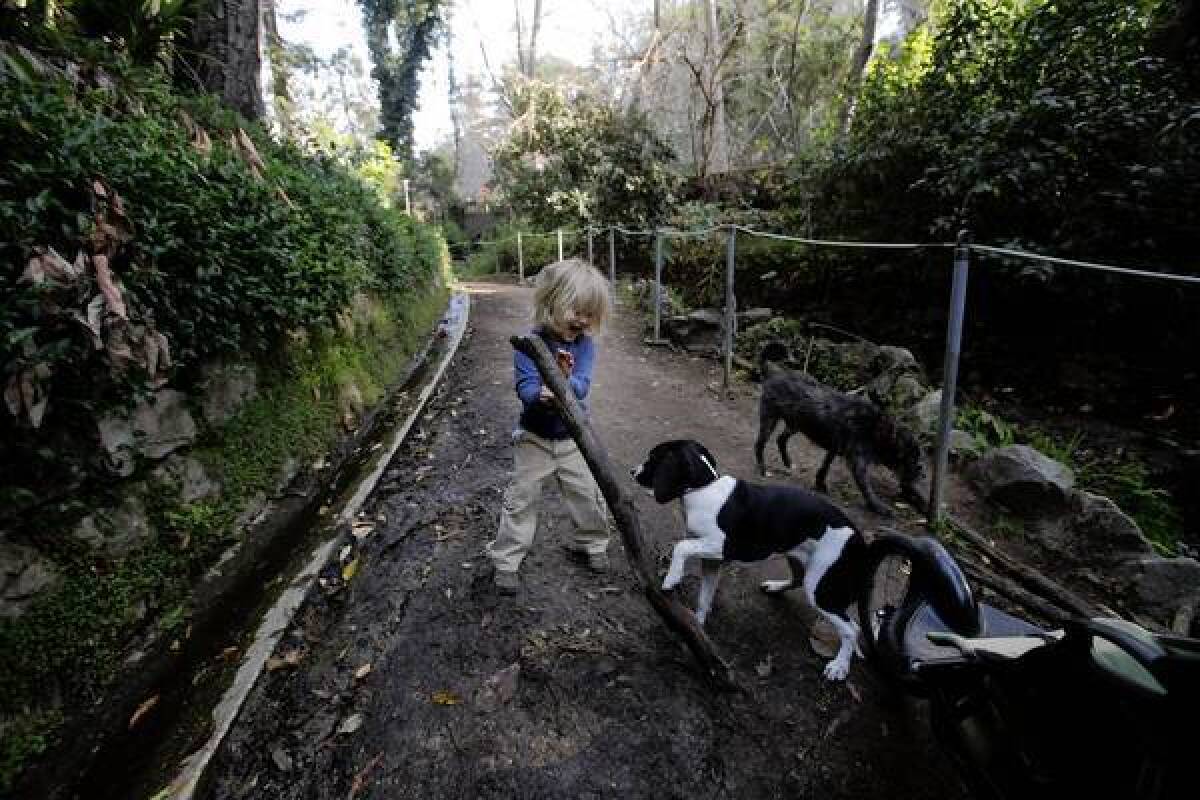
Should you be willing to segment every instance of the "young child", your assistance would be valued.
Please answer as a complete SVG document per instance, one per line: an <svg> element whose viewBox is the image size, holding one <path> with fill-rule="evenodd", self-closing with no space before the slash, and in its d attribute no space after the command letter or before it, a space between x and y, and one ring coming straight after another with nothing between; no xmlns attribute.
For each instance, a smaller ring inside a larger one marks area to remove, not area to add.
<svg viewBox="0 0 1200 800"><path fill-rule="evenodd" d="M518 569L533 543L543 484L548 478L555 478L575 529L567 552L599 573L609 567L607 551L609 534L606 514L599 489L559 413L555 396L544 384L533 360L517 351L514 356L515 388L523 408L515 435L514 477L505 494L498 532L486 550L495 567L494 582L501 594L515 594L519 587ZM595 350L591 331L604 325L610 311L609 283L597 269L580 259L568 259L546 266L538 276L535 295L535 334L541 337L555 357L585 412L592 378Z"/></svg>

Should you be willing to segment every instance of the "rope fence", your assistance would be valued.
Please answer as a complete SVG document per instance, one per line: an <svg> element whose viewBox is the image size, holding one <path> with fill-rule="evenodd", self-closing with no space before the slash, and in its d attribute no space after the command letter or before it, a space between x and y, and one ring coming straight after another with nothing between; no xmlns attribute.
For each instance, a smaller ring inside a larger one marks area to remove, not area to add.
<svg viewBox="0 0 1200 800"><path fill-rule="evenodd" d="M661 335L662 275L665 243L668 239L703 238L724 231L726 256L721 354L723 363L723 384L727 389L731 384L736 318L735 278L738 234L816 247L845 248L869 250L953 250L953 268L943 372L942 398L937 429L937 440L927 519L931 530L937 529L943 514L941 499L948 462L949 441L955 415L955 401L971 252L983 257L1025 260L1167 283L1200 285L1200 276L1118 266L1052 256L1014 249L971 243L968 231L961 231L956 242L896 243L820 239L758 230L738 224L719 224L693 230L663 228L632 230L616 224L602 227L544 232L519 232L507 238L472 243L468 246L497 245L517 241L518 278L523 281L525 277L523 239L557 237L559 260L564 256L563 237L587 233L587 262L595 264L594 236L607 233L609 278L616 291L616 235L653 238L654 266L653 343L664 343ZM499 255L497 251L496 266L499 273Z"/></svg>

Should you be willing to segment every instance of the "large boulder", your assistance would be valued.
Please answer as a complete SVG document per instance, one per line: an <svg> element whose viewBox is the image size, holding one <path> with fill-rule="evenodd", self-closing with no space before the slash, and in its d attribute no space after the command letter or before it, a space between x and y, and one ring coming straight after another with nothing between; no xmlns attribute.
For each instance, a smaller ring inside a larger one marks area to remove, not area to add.
<svg viewBox="0 0 1200 800"><path fill-rule="evenodd" d="M156 393L136 406L132 413L116 412L105 415L96 423L109 468L119 476L129 476L134 472L136 456L158 460L195 441L197 429L187 403L187 396L175 390L165 389Z"/></svg>
<svg viewBox="0 0 1200 800"><path fill-rule="evenodd" d="M1138 611L1149 615L1166 627L1170 626L1176 613L1183 604L1193 602L1200 594L1200 563L1196 559L1185 557L1166 558L1153 555L1148 555L1132 562L1130 573L1130 586Z"/></svg>
<svg viewBox="0 0 1200 800"><path fill-rule="evenodd" d="M1066 509L1061 514L1049 516L1032 527L1033 536L1045 547L1073 564L1112 565L1154 554L1153 546L1143 534L1134 520L1120 510L1110 498L1084 491L1070 490Z"/></svg>
<svg viewBox="0 0 1200 800"><path fill-rule="evenodd" d="M258 392L257 371L252 364L236 364L214 363L205 366L202 372L202 410L205 421L211 426L217 427L224 424L241 409L244 404L255 397Z"/></svg>
<svg viewBox="0 0 1200 800"><path fill-rule="evenodd" d="M53 586L59 579L52 563L43 557L33 548L9 542L0 537L0 618L12 618L20 616L37 595Z"/></svg>
<svg viewBox="0 0 1200 800"><path fill-rule="evenodd" d="M1065 512L1069 508L1070 492L1074 484L1074 475L1068 467L1025 445L1012 445L987 451L974 463L968 475L987 499L1004 506L1021 517L1036 517Z"/></svg>

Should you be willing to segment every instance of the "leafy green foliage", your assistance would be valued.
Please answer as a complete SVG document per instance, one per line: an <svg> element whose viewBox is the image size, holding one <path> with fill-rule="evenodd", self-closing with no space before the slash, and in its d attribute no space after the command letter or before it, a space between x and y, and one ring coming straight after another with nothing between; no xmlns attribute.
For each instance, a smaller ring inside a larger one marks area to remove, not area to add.
<svg viewBox="0 0 1200 800"><path fill-rule="evenodd" d="M136 370L119 370L68 311L83 311L98 290L90 279L79 283L76 296L45 282L18 280L37 248L52 248L70 261L93 254L98 222L94 185L99 181L120 198L131 231L108 259L118 292L124 297L134 328L152 326L169 342L172 386L189 389L201 363L228 353L269 354L290 330L326 323L360 291L401 299L434 282L443 261L439 236L379 201L389 174L373 170L378 154L353 163L325 149L310 156L291 144L277 144L253 131L247 137L239 119L208 100L180 101L155 74L117 67L92 84L73 85L64 79L0 83L0 175L11 176L0 182L0 267L9 277L0 283L0 378L6 383L35 365L44 370L41 387L48 397L44 437L6 412L0 414L0 434L11 447L0 469L0 482L10 499L15 486L34 490L75 485L90 465L80 446L92 439L95 412L127 403L146 388L146 375Z"/></svg>
<svg viewBox="0 0 1200 800"><path fill-rule="evenodd" d="M540 230L607 224L641 226L658 224L674 203L679 180L671 168L674 155L666 144L656 135L644 115L620 113L584 94L570 96L558 86L538 81L516 83L512 91L515 121L507 138L493 150L495 182L512 208Z"/></svg>
<svg viewBox="0 0 1200 800"><path fill-rule="evenodd" d="M149 65L163 57L174 39L191 25L199 0L31 0L23 3L6 3L0 25L0 35L31 43L51 42L59 44L68 39L78 37L104 42L108 48L117 48L137 64Z"/></svg>
<svg viewBox="0 0 1200 800"><path fill-rule="evenodd" d="M372 76L379 84L382 137L406 162L412 160L413 136L412 114L416 110L419 91L419 73L429 55L441 26L446 4L440 0L357 0L363 15L373 67Z"/></svg>
<svg viewBox="0 0 1200 800"><path fill-rule="evenodd" d="M980 407L967 405L958 409L956 427L971 434L985 447L1005 447L1016 443L1016 430L1010 423Z"/></svg>

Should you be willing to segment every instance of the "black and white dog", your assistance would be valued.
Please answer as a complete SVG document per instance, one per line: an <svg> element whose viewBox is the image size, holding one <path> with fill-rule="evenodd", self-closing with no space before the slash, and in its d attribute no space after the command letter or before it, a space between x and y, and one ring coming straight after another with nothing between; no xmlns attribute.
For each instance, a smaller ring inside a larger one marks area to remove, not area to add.
<svg viewBox="0 0 1200 800"><path fill-rule="evenodd" d="M630 470L635 482L652 491L659 504L681 499L689 538L676 544L662 588L670 592L681 582L688 558L701 558L702 580L695 617L702 626L712 606L722 564L727 561L755 562L780 552L786 556L793 577L789 580L763 582L761 588L768 593L777 593L802 586L807 600L838 632L840 644L837 654L826 666L823 673L828 680L845 680L857 642L858 628L845 611L856 600L866 566L867 542L848 517L828 499L798 487L751 484L717 472L715 459L703 445L690 439L662 442L652 449L643 463Z"/></svg>

